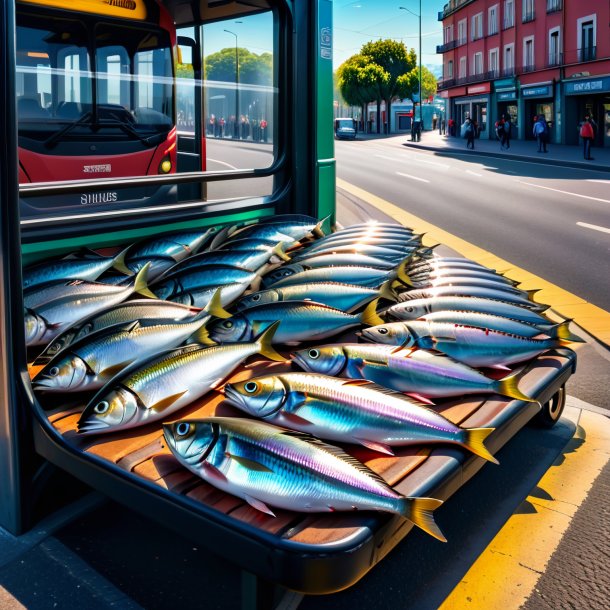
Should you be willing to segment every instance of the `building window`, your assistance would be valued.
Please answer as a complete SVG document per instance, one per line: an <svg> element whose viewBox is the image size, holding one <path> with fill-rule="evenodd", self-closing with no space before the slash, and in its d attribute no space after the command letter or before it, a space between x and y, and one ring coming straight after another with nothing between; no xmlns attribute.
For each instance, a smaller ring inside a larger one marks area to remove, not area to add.
<svg viewBox="0 0 610 610"><path fill-rule="evenodd" d="M579 30L578 37L579 44L578 57L578 61L582 62L591 61L596 59L596 15L595 15L578 19L578 26Z"/></svg>
<svg viewBox="0 0 610 610"><path fill-rule="evenodd" d="M510 44L505 46L504 51L504 65L503 76L514 76L514 44Z"/></svg>
<svg viewBox="0 0 610 610"><path fill-rule="evenodd" d="M495 78L499 77L499 52L498 47L489 51L489 62L488 67L490 74L490 78Z"/></svg>
<svg viewBox="0 0 610 610"><path fill-rule="evenodd" d="M532 21L535 19L535 0L523 0L522 5L522 22L524 23Z"/></svg>
<svg viewBox="0 0 610 610"><path fill-rule="evenodd" d="M478 13L472 17L472 23L471 30L472 40L477 40L483 37L483 13Z"/></svg>
<svg viewBox="0 0 610 610"><path fill-rule="evenodd" d="M444 45L453 41L453 24L452 24L444 28Z"/></svg>
<svg viewBox="0 0 610 610"><path fill-rule="evenodd" d="M488 13L488 35L494 35L498 33L498 10L499 6L496 5L489 8Z"/></svg>
<svg viewBox="0 0 610 610"><path fill-rule="evenodd" d="M515 7L514 0L505 0L504 5L504 13L503 28L506 29L514 27L514 16L515 12L514 9Z"/></svg>
<svg viewBox="0 0 610 610"><path fill-rule="evenodd" d="M447 74L446 78L448 79L452 79L454 74L453 67L453 60L449 60L447 64Z"/></svg>
<svg viewBox="0 0 610 610"><path fill-rule="evenodd" d="M530 72L535 69L534 56L534 36L523 39L523 72Z"/></svg>
<svg viewBox="0 0 610 610"><path fill-rule="evenodd" d="M556 28L549 31L549 59L548 63L549 67L556 66L563 64L561 51L560 32L560 28Z"/></svg>
<svg viewBox="0 0 610 610"><path fill-rule="evenodd" d="M467 75L467 59L465 56L460 58L459 73L459 78L465 78Z"/></svg>
<svg viewBox="0 0 610 610"><path fill-rule="evenodd" d="M483 56L482 52L478 52L473 55L472 75L481 75L483 72Z"/></svg>
<svg viewBox="0 0 610 610"><path fill-rule="evenodd" d="M458 22L458 45L462 45L467 43L467 20L465 19Z"/></svg>
<svg viewBox="0 0 610 610"><path fill-rule="evenodd" d="M547 0L547 7L546 9L547 13L551 13L559 11L563 9L563 0Z"/></svg>

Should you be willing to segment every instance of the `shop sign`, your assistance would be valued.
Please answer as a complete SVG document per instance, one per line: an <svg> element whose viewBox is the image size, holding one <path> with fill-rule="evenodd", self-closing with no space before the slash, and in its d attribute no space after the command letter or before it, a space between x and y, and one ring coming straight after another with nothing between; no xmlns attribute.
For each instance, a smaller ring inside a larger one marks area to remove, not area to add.
<svg viewBox="0 0 610 610"><path fill-rule="evenodd" d="M468 87L468 94L475 94L486 93L490 92L491 88L491 83L484 83L482 84Z"/></svg>
<svg viewBox="0 0 610 610"><path fill-rule="evenodd" d="M516 97L516 92L514 89L513 91L507 92L498 93L497 96L497 100L500 101L506 101L515 100L517 96Z"/></svg>
<svg viewBox="0 0 610 610"><path fill-rule="evenodd" d="M504 79L498 80L496 80L494 84L496 91L500 89L501 88L513 88L514 90L515 84L515 79L516 78L513 77Z"/></svg>
<svg viewBox="0 0 610 610"><path fill-rule="evenodd" d="M540 87L522 88L521 92L523 97L549 97L552 95L550 86L538 86Z"/></svg>
<svg viewBox="0 0 610 610"><path fill-rule="evenodd" d="M610 91L610 77L600 77L602 78L591 79L565 83L565 91L566 95L597 93L606 91Z"/></svg>

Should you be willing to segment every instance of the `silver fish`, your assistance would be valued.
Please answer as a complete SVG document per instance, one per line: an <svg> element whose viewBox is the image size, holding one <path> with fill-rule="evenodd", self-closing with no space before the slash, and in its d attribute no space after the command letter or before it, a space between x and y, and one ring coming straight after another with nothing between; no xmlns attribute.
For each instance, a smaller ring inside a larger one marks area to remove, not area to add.
<svg viewBox="0 0 610 610"><path fill-rule="evenodd" d="M206 243L215 232L215 229L205 229L207 230L172 233L166 234L160 237L152 237L136 243L129 247L126 258L128 263L135 259L150 257L167 257L171 258L176 262L180 261L199 251L202 246Z"/></svg>
<svg viewBox="0 0 610 610"><path fill-rule="evenodd" d="M487 460L498 463L482 442L492 432L493 428L462 429L434 411L400 393L389 390L366 380L349 380L308 373L286 373L272 376L259 377L242 382L226 384L223 389L228 402L249 414L273 424L309 433L326 440L359 444L378 452L393 455L392 447L424 443L451 443L464 447Z"/></svg>
<svg viewBox="0 0 610 610"><path fill-rule="evenodd" d="M275 222L271 218L269 221L253 225L250 225L236 231L231 237L234 238L252 237L268 239L274 232L292 237L293 239L300 240L311 234L318 237L324 237L322 226L327 219L326 218L319 221L305 221L291 220Z"/></svg>
<svg viewBox="0 0 610 610"><path fill-rule="evenodd" d="M172 302L184 305L202 308L208 307L214 295L218 290L220 302L222 306L229 306L245 292L249 283L230 283L220 285L200 286L177 292L168 297Z"/></svg>
<svg viewBox="0 0 610 610"><path fill-rule="evenodd" d="M314 269L315 268L353 265L358 266L371 267L379 269L392 269L398 266L401 261L397 261L385 259L357 253L348 253L332 252L334 253L321 254L300 259L299 264L306 268Z"/></svg>
<svg viewBox="0 0 610 610"><path fill-rule="evenodd" d="M164 419L218 386L240 364L250 356L260 354L273 360L285 361L271 346L272 337L277 327L276 323L253 342L210 347L204 347L194 344L158 356L135 368L130 368L120 374L98 392L88 403L77 424L79 433L103 433L131 428Z"/></svg>
<svg viewBox="0 0 610 610"><path fill-rule="evenodd" d="M510 376L498 381L490 379L478 371L445 355L418 349L395 348L395 346L375 344L345 344L341 345L330 345L300 350L293 354L294 361L306 371L329 375L340 375L354 379L366 379L400 392L405 392L419 397L438 398L453 396L460 396L467 393L496 393L516 399L531 402L532 400L520 391L514 376Z"/></svg>
<svg viewBox="0 0 610 610"><path fill-rule="evenodd" d="M491 329L460 325L453 323L422 321L396 322L384 324L363 330L361 335L372 341L389 345L433 349L444 353L472 367L507 367L512 364L530 359L548 350L568 345L569 341L554 339L544 335L540 338L525 337Z"/></svg>
<svg viewBox="0 0 610 610"><path fill-rule="evenodd" d="M146 319L167 320L180 320L194 316L201 311L200 309L153 299L133 300L118 304L77 322L58 335L39 355L34 362L34 366L46 364L62 350L84 337L100 330L116 324L124 324Z"/></svg>
<svg viewBox="0 0 610 610"><path fill-rule="evenodd" d="M431 512L443 502L430 498L407 498L397 493L372 471L337 447L325 444L311 436L242 418L209 418L201 420L186 420L164 426L165 438L172 452L184 466L218 488L243 499L258 510L274 516L268 505L299 512L326 512L364 510L385 511L403 516L439 540L446 541L434 520Z"/></svg>
<svg viewBox="0 0 610 610"><path fill-rule="evenodd" d="M348 245L334 246L329 245L328 249L324 249L320 248L314 251L307 249L302 249L295 252L290 261L297 263L314 256L323 256L334 253L349 254L361 254L377 258L396 261L398 263L407 255L413 251L415 247L396 249L379 246L364 244L357 246L349 244Z"/></svg>
<svg viewBox="0 0 610 610"><path fill-rule="evenodd" d="M134 365L162 351L176 347L193 335L193 340L197 340L196 332L210 317L204 311L200 315L184 320L173 321L163 320L145 320L116 325L100 330L71 345L69 351L60 353L47 364L34 378L32 384L34 389L49 392L77 392L98 390L115 375L128 366Z"/></svg>
<svg viewBox="0 0 610 610"><path fill-rule="evenodd" d="M449 286L454 287L460 286L488 288L494 290L522 296L527 298L527 293L514 287L511 282L499 276L483 276L479 275L457 276L441 276L423 279L419 281L415 281L412 275L408 274L407 286L408 285L416 289L421 289L428 288L432 289L445 287Z"/></svg>

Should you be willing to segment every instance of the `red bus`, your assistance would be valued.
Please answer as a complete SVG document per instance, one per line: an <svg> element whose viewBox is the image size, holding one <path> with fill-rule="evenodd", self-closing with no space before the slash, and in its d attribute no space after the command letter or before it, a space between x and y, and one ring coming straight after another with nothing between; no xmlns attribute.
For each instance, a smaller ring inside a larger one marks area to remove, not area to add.
<svg viewBox="0 0 610 610"><path fill-rule="evenodd" d="M154 0L19 0L17 7L17 93L19 176L20 183L136 176L173 173L176 169L175 90L174 68L177 51L175 26L168 12ZM131 192L125 189L29 200L22 202L22 216L35 216L52 208L54 212L67 214L77 206L108 207L140 199L148 205L168 201L172 195L170 186Z"/></svg>

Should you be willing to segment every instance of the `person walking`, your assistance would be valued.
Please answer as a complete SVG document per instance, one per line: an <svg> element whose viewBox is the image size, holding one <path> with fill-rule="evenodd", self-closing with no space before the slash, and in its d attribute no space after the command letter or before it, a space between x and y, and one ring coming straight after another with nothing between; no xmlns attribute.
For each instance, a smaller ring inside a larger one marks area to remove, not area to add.
<svg viewBox="0 0 610 610"><path fill-rule="evenodd" d="M587 114L582 122L581 121L579 134L583 141L583 152L585 160L595 160L591 155L591 146L595 136L595 132L593 124L590 115Z"/></svg>
<svg viewBox="0 0 610 610"><path fill-rule="evenodd" d="M548 126L544 117L542 115L533 117L535 121L533 129L533 134L536 138L538 143L538 153L547 153Z"/></svg>
<svg viewBox="0 0 610 610"><path fill-rule="evenodd" d="M471 119L467 117L461 129L463 133L463 137L465 137L467 142L466 146L468 150L469 149L474 150L475 127Z"/></svg>
<svg viewBox="0 0 610 610"><path fill-rule="evenodd" d="M510 115L502 115L504 122L503 126L505 139L504 142L506 150L510 149L510 141L512 134L512 124L511 120Z"/></svg>
<svg viewBox="0 0 610 610"><path fill-rule="evenodd" d="M495 130L496 136L500 143L500 149L503 150L505 149L505 144L506 140L504 128L504 115L502 115L499 120L495 124Z"/></svg>

